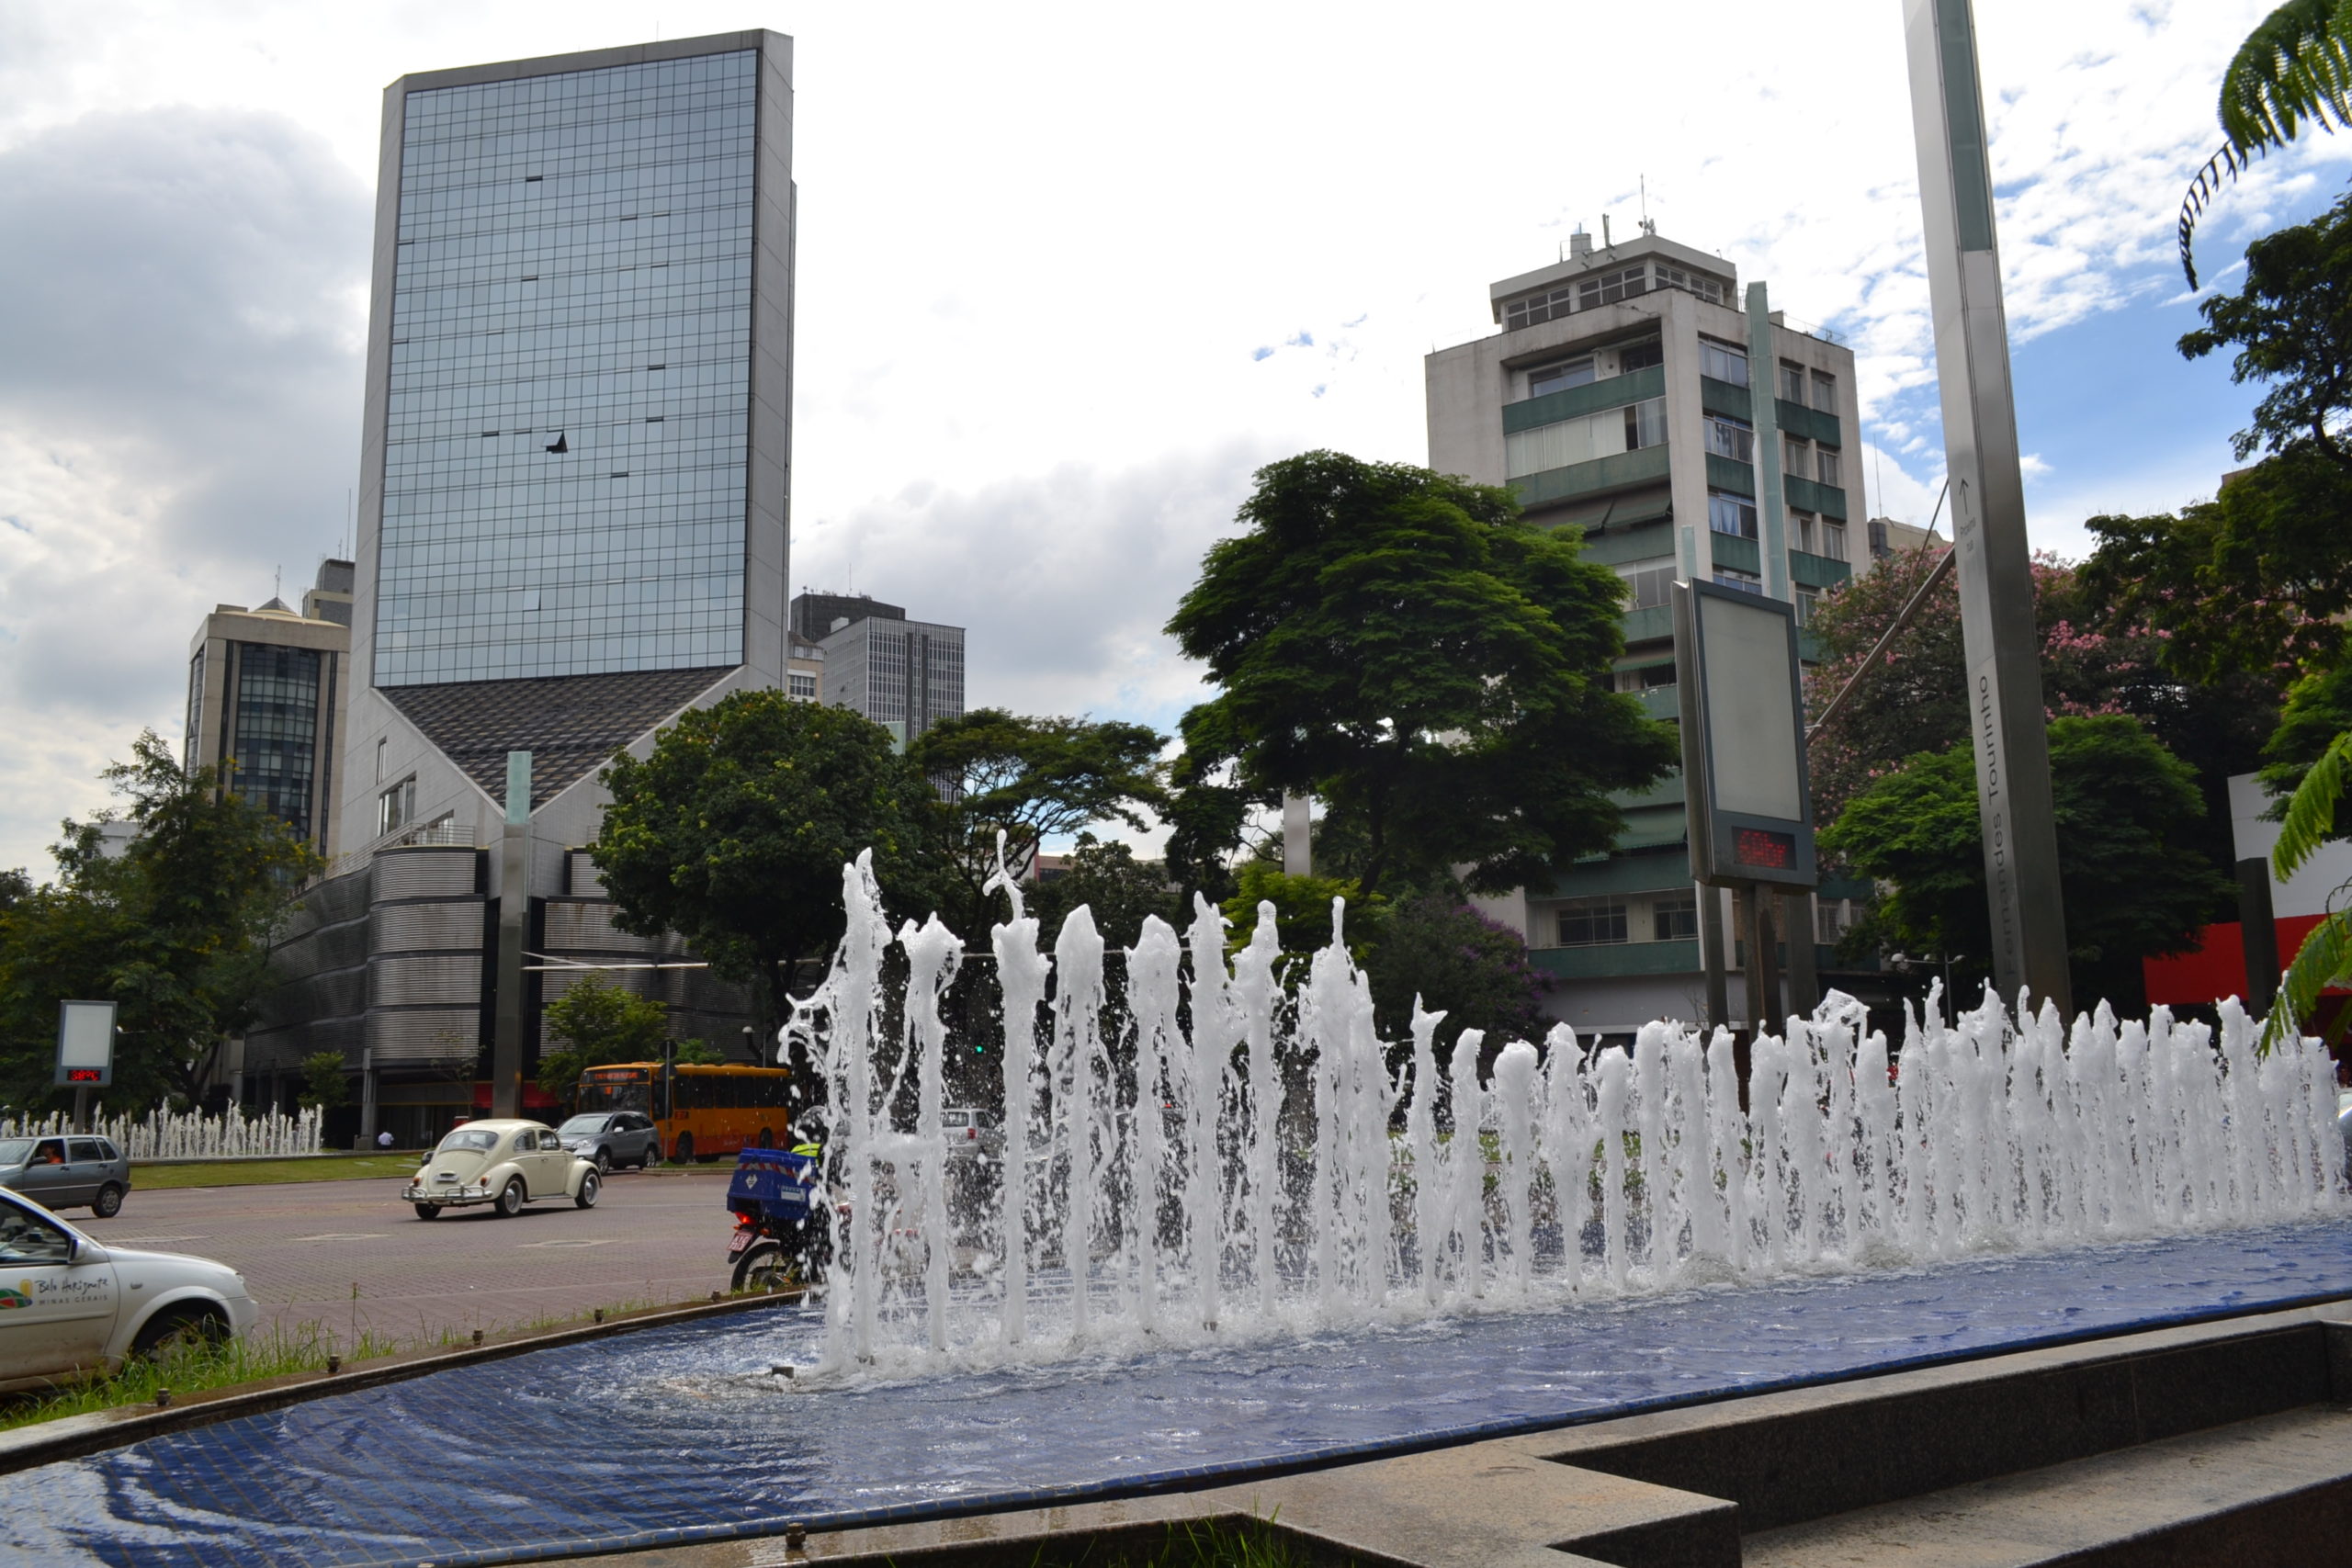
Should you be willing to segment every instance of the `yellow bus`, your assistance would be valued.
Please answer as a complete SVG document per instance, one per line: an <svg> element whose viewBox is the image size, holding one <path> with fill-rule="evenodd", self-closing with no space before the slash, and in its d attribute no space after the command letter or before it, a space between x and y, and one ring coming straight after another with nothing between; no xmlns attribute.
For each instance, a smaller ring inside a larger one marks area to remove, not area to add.
<svg viewBox="0 0 2352 1568"><path fill-rule="evenodd" d="M668 1068L669 1081L665 1086L663 1064L650 1062L601 1066L584 1070L579 1085L578 1106L581 1112L631 1111L644 1113L656 1122L661 1148L668 1158L683 1162L713 1156L735 1154L746 1146L788 1146L790 1072L779 1067L676 1064Z"/></svg>

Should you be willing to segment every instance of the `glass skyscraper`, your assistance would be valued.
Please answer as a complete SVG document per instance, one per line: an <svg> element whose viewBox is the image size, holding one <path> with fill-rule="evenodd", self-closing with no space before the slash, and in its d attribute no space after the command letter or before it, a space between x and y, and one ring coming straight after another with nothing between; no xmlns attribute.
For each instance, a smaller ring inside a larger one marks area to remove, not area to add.
<svg viewBox="0 0 2352 1568"><path fill-rule="evenodd" d="M345 821L412 829L445 821L445 840L503 804L507 751L533 752L533 807L543 807L659 721L718 686L782 684L789 450L792 209L788 39L753 32L406 76L387 90L353 657L367 687L354 719ZM355 796L399 791L400 810Z"/></svg>

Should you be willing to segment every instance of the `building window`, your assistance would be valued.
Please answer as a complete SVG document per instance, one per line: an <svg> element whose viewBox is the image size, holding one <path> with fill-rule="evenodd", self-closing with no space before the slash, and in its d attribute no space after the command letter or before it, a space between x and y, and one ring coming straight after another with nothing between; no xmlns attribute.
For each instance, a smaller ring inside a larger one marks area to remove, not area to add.
<svg viewBox="0 0 2352 1568"><path fill-rule="evenodd" d="M1515 330L1567 316L1573 308L1574 289L1572 286L1565 286L1551 291L1531 295L1507 302L1504 307L1506 330Z"/></svg>
<svg viewBox="0 0 2352 1568"><path fill-rule="evenodd" d="M1813 470L1810 454L1810 444L1802 438L1783 436L1783 470L1785 474L1801 479L1811 479Z"/></svg>
<svg viewBox="0 0 2352 1568"><path fill-rule="evenodd" d="M1628 609L1637 610L1662 606L1669 603L1669 589L1677 575L1672 558L1658 559L1623 564L1616 569L1628 584L1630 591Z"/></svg>
<svg viewBox="0 0 2352 1568"><path fill-rule="evenodd" d="M1557 918L1558 945L1565 947L1624 944L1629 941L1627 906L1622 897L1605 897L1576 899L1560 906Z"/></svg>
<svg viewBox="0 0 2352 1568"><path fill-rule="evenodd" d="M1829 373L1816 369L1810 373L1813 396L1812 406L1818 411L1836 412L1836 378Z"/></svg>
<svg viewBox="0 0 2352 1568"><path fill-rule="evenodd" d="M1662 345L1659 340L1654 338L1623 347L1618 352L1619 374L1632 374L1641 369L1661 365L1663 361Z"/></svg>
<svg viewBox="0 0 2352 1568"><path fill-rule="evenodd" d="M1753 540L1758 537L1757 508L1752 499L1731 492L1711 490L1709 493L1709 523L1712 531Z"/></svg>
<svg viewBox="0 0 2352 1568"><path fill-rule="evenodd" d="M1725 287L1722 281L1703 274L1687 272L1661 262L1655 263L1656 287L1679 288L1691 293L1713 303L1723 304L1725 299Z"/></svg>
<svg viewBox="0 0 2352 1568"><path fill-rule="evenodd" d="M379 793L377 826L378 836L395 831L408 824L415 817L415 777L412 776Z"/></svg>
<svg viewBox="0 0 2352 1568"><path fill-rule="evenodd" d="M1672 686L1676 683L1675 665L1669 661L1629 670L1620 670L1615 672L1615 689L1621 693L1634 694Z"/></svg>
<svg viewBox="0 0 2352 1568"><path fill-rule="evenodd" d="M1713 579L1716 584L1762 596L1764 591L1761 578L1755 574L1731 568L1716 567Z"/></svg>
<svg viewBox="0 0 2352 1568"><path fill-rule="evenodd" d="M1647 264L1636 264L1614 272L1580 280L1577 286L1577 310L1587 310L1639 296L1647 291Z"/></svg>
<svg viewBox="0 0 2352 1568"><path fill-rule="evenodd" d="M1746 464L1753 462L1753 430L1747 423L1724 416L1710 414L1706 416L1705 448L1709 453Z"/></svg>
<svg viewBox="0 0 2352 1568"><path fill-rule="evenodd" d="M1822 554L1828 558L1842 561L1848 560L1846 539L1846 529L1843 524L1824 519L1821 530L1823 540Z"/></svg>
<svg viewBox="0 0 2352 1568"><path fill-rule="evenodd" d="M1794 548L1804 553L1817 554L1817 520L1813 513L1792 509L1788 513L1790 531Z"/></svg>
<svg viewBox="0 0 2352 1568"><path fill-rule="evenodd" d="M1531 398L1592 383L1597 378L1594 361L1590 355L1535 369L1529 373L1528 390Z"/></svg>
<svg viewBox="0 0 2352 1568"><path fill-rule="evenodd" d="M1838 451L1824 446L1815 446L1816 474L1820 483L1832 487L1842 487L1840 457Z"/></svg>
<svg viewBox="0 0 2352 1568"><path fill-rule="evenodd" d="M1571 466L1623 452L1663 444L1667 436L1664 399L1659 398L1594 414L1557 421L1506 435L1506 476L1512 479Z"/></svg>
<svg viewBox="0 0 2352 1568"><path fill-rule="evenodd" d="M813 703L818 700L818 682L815 674L802 671L787 671L787 695L791 700Z"/></svg>
<svg viewBox="0 0 2352 1568"><path fill-rule="evenodd" d="M1664 895L1652 902L1652 940L1661 942L1696 939L1698 932L1698 910L1695 894Z"/></svg>
<svg viewBox="0 0 2352 1568"><path fill-rule="evenodd" d="M1702 337L1699 342L1702 375L1736 386L1748 386L1747 358L1745 351L1736 346Z"/></svg>
<svg viewBox="0 0 2352 1568"><path fill-rule="evenodd" d="M1856 922L1856 908L1854 900L1817 897L1815 906L1816 940L1820 944L1834 945L1840 942Z"/></svg>
<svg viewBox="0 0 2352 1568"><path fill-rule="evenodd" d="M1803 408L1806 400L1806 369L1801 365L1782 361L1780 366L1780 397Z"/></svg>
<svg viewBox="0 0 2352 1568"><path fill-rule="evenodd" d="M1648 400L1627 406L1623 412L1625 449L1631 451L1664 445L1667 437L1665 401L1662 398Z"/></svg>
<svg viewBox="0 0 2352 1568"><path fill-rule="evenodd" d="M1795 618L1799 626L1809 626L1816 612L1818 591L1813 588L1797 584L1794 589L1795 598Z"/></svg>

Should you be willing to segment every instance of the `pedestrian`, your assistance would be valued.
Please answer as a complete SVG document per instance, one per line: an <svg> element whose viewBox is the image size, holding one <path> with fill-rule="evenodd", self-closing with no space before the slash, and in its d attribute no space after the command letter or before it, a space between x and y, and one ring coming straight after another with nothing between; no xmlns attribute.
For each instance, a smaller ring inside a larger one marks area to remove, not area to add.
<svg viewBox="0 0 2352 1568"><path fill-rule="evenodd" d="M393 1135L388 1129L379 1133L377 1139L378 1148L389 1151L393 1147L394 1142Z"/></svg>

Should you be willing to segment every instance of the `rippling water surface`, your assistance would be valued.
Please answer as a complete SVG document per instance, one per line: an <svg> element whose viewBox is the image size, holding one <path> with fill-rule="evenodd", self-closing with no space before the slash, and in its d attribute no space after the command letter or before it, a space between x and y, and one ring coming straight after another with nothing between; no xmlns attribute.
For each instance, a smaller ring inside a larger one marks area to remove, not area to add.
<svg viewBox="0 0 2352 1568"><path fill-rule="evenodd" d="M786 1307L535 1353L246 1417L0 1479L0 1550L29 1562L137 1564L445 1564L568 1554L587 1548L744 1534L797 1518L819 1526L1144 1489L1179 1476L1295 1464L1521 1429L2352 1292L2352 1225L2331 1222L1894 1270L1717 1288L1542 1311L1492 1313L1243 1344L1109 1350L1095 1358L899 1377L887 1369L831 1382L775 1377L770 1366L813 1359L822 1332L816 1314Z"/></svg>

